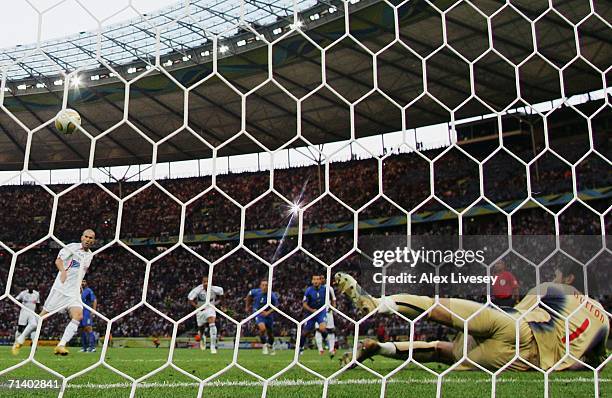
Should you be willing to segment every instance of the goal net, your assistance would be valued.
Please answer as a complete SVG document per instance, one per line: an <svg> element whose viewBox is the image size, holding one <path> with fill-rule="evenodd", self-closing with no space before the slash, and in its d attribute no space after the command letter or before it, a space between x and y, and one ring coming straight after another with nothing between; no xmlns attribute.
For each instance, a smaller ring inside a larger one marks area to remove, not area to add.
<svg viewBox="0 0 612 398"><path fill-rule="evenodd" d="M474 395L605 396L612 390L607 362L610 293L611 161L610 49L612 8L604 0L551 2L474 0L182 1L156 11L144 2L100 6L88 1L25 1L10 6L5 18L23 19L0 28L0 36L17 37L0 52L0 354L0 396L46 388L59 396L81 393L135 395L337 396ZM68 304L38 315L54 285L58 252L68 253L57 267L80 267L74 245L89 228L97 235L90 269L81 266L83 321ZM67 135L54 127L59 114L68 108L77 111L76 131ZM68 357L53 356L53 347L61 343L73 324ZM34 329L14 356L10 349L30 324Z"/></svg>

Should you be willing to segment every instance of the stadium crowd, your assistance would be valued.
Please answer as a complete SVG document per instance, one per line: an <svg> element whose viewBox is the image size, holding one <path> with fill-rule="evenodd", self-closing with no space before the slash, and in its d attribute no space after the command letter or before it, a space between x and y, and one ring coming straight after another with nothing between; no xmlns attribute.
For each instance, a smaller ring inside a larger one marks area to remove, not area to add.
<svg viewBox="0 0 612 398"><path fill-rule="evenodd" d="M339 201L328 195L304 211L304 227L349 220L354 216L348 206L355 211L368 204L358 215L362 219L402 215L402 210L382 198L367 204L378 194L378 165L375 159L330 163L329 190ZM231 232L240 231L240 208L226 196L245 206L264 193L269 185L270 172L255 172L217 176L217 187L225 193L212 189L186 207L185 234ZM324 169L316 166L274 171L274 188L286 201L272 192L246 207L245 230L286 227L292 202L305 207L325 192ZM0 240L9 245L32 242L48 233L54 198L38 185L6 186L0 187L3 205L0 209ZM117 201L96 184L83 184L66 192L58 199L54 235L63 240L75 239L81 225L89 225L97 231L100 239L114 238L119 206ZM156 186L150 186L126 200L122 212L121 238L178 236L181 210L178 203ZM419 206L430 195L428 162L414 153L390 155L382 163L383 192L388 198L407 211ZM434 168L434 188L436 197L455 209L462 209L479 198L479 175L476 163L454 148L437 161ZM527 198L526 173L510 155L502 154L488 161L483 169L484 193L494 203ZM569 166L553 156L545 155L531 167L531 190L534 198L572 192L572 174ZM603 160L593 157L577 166L577 190L612 186L612 170ZM210 177L161 180L159 184L179 200L187 201L210 187ZM143 186L145 182L105 183L106 188L122 199ZM432 199L420 206L420 211L443 210L444 205ZM57 192L69 189L67 185L52 185L47 188ZM424 151L431 159L440 151Z"/></svg>

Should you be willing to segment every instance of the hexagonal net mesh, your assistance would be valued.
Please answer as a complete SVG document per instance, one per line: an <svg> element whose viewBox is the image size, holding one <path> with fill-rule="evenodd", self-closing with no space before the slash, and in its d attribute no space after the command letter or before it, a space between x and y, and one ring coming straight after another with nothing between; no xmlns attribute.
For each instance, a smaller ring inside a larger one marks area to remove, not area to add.
<svg viewBox="0 0 612 398"><path fill-rule="evenodd" d="M536 1L247 1L187 1L149 16L131 2L109 13L82 1L29 2L24 6L37 23L38 43L1 51L0 143L2 208L0 244L0 344L0 395L38 386L57 390L58 396L79 392L136 396L149 391L154 395L320 396L491 395L510 394L604 396L610 388L608 345L611 254L607 234L611 224L610 76L612 7L605 1L540 2ZM93 19L96 32L45 42L45 23L66 12ZM59 111L76 109L81 119L74 134L63 134L53 127ZM53 350L80 339L84 353L53 357ZM76 289L64 291L56 268L65 269ZM89 270L86 238L90 228L97 234ZM325 345L341 364L323 357ZM109 24L117 15L130 23Z"/></svg>

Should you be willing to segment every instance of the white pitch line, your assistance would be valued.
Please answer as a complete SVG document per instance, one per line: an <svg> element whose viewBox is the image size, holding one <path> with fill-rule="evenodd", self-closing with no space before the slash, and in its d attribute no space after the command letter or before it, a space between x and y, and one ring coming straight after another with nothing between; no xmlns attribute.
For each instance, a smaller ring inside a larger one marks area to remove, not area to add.
<svg viewBox="0 0 612 398"><path fill-rule="evenodd" d="M269 387L276 387L314 386L323 385L324 380L308 380L296 379L294 380L276 380L269 383ZM155 382L151 383L142 383L138 384L137 388L175 388L198 387L200 383L190 382ZM67 388L84 389L98 389L131 388L133 383L121 382L123 383L97 384L90 383L78 384L68 384ZM263 382L245 381L213 381L205 384L205 388L214 387L253 387L262 386ZM337 385L370 385L381 384L381 379L348 379L346 380L331 380L328 384ZM387 381L388 384L433 384L437 383L437 379L403 379L399 380L393 379ZM463 378L444 379L443 383L490 383L491 380ZM576 378L550 379L549 383L566 383L570 382L589 383L593 383L593 379L581 377ZM515 378L504 378L497 379L496 383L543 383L539 380L526 380ZM606 383L612 381L612 379L600 379L600 382Z"/></svg>
<svg viewBox="0 0 612 398"><path fill-rule="evenodd" d="M105 361L111 364L114 362L163 362L163 363L167 362L167 358L161 359L116 359L107 357ZM189 359L180 359L175 357L173 360L174 363L183 362L206 362L211 363L211 358ZM278 357L274 359L270 358L265 359L266 363L287 363L291 362L292 358L284 358ZM310 360L300 360L299 363L321 363L321 359L312 359ZM60 357L57 362L61 361ZM329 362L333 364L333 360ZM240 361L240 358L237 360Z"/></svg>

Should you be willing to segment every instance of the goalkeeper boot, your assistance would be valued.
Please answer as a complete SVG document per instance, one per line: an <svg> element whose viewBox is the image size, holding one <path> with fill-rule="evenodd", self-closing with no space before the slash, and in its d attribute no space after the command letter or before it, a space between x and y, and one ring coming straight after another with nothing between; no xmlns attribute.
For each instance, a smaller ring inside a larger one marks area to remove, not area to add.
<svg viewBox="0 0 612 398"><path fill-rule="evenodd" d="M11 351L12 355L18 355L19 352L22 346L23 345L16 342L15 342L12 347Z"/></svg>
<svg viewBox="0 0 612 398"><path fill-rule="evenodd" d="M375 310L378 306L377 300L366 292L351 275L341 272L335 273L335 282L338 286L339 290L350 298L360 312L365 315Z"/></svg>
<svg viewBox="0 0 612 398"><path fill-rule="evenodd" d="M69 354L69 352L66 348L65 346L59 346L59 345L54 348L54 354L57 355L65 356Z"/></svg>
<svg viewBox="0 0 612 398"><path fill-rule="evenodd" d="M361 363L367 359L369 359L373 356L378 352L380 347L376 341L372 339L365 339L363 343L359 344L357 352L357 356L356 361ZM342 367L352 362L352 352L345 352L340 360ZM354 362L349 368L352 369L357 366Z"/></svg>

